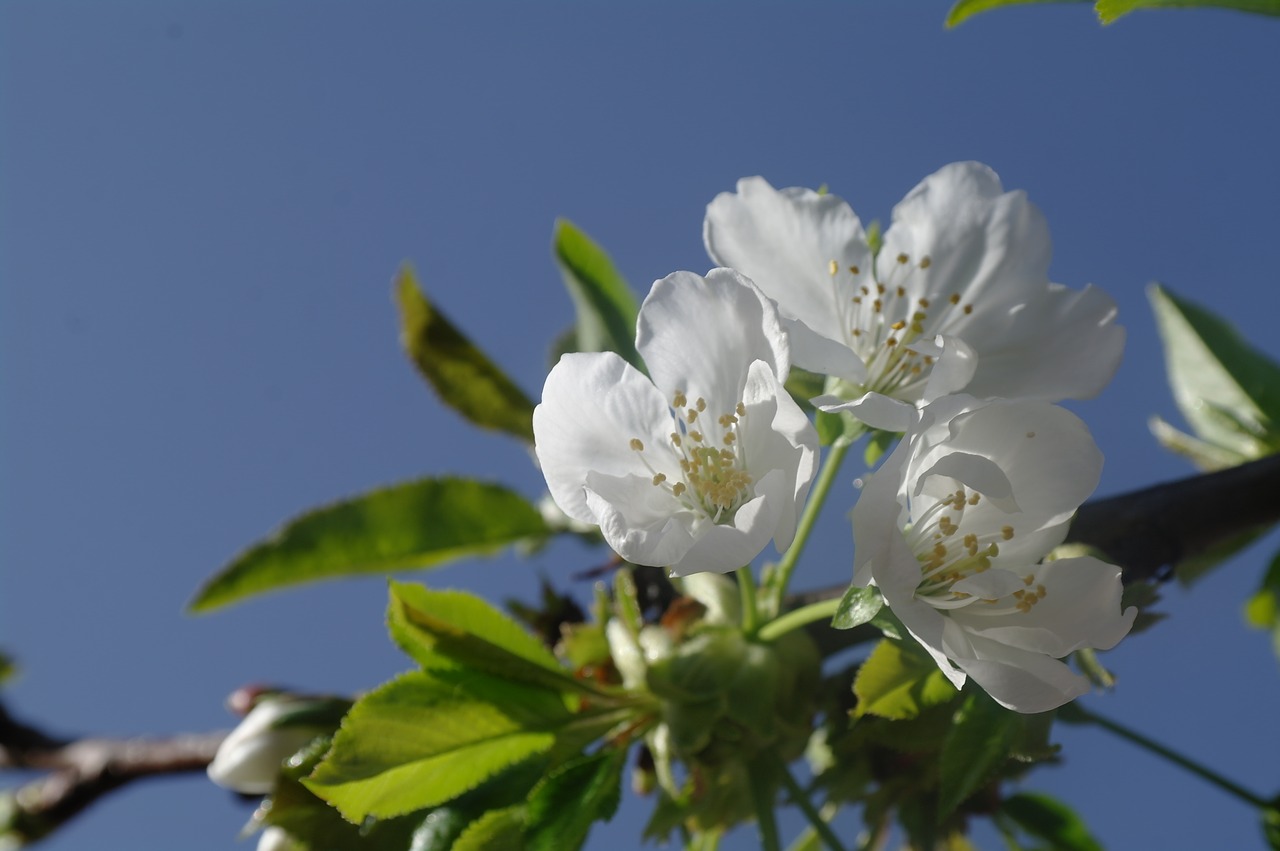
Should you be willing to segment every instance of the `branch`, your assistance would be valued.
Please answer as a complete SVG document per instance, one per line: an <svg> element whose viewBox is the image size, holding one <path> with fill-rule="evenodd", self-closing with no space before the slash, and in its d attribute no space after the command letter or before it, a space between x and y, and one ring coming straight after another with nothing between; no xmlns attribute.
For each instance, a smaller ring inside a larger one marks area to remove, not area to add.
<svg viewBox="0 0 1280 851"><path fill-rule="evenodd" d="M50 772L13 792L13 808L5 825L0 825L0 835L31 841L47 835L109 792L143 778L204 771L227 733L223 731L158 738L113 739L93 738L70 740L58 738L15 719L0 705L0 769L35 769Z"/></svg>
<svg viewBox="0 0 1280 851"><path fill-rule="evenodd" d="M1274 455L1224 470L1202 474L1087 503L1079 509L1066 540L1096 547L1122 568L1126 583L1146 579L1168 579L1175 564L1199 556L1240 536L1260 530L1280 520L1280 455Z"/></svg>

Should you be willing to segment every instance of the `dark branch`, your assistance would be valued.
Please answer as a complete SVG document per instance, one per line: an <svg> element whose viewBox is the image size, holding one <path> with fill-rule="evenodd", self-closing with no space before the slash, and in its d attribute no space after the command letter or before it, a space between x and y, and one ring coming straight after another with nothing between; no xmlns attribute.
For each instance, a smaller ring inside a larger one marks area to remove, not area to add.
<svg viewBox="0 0 1280 851"><path fill-rule="evenodd" d="M0 827L30 842L44 836L81 812L105 794L142 778L204 771L227 732L179 735L173 737L124 739L90 738L71 741L54 737L15 719L0 705L0 768L41 770L49 773L18 789L14 798L16 806L9 823Z"/></svg>

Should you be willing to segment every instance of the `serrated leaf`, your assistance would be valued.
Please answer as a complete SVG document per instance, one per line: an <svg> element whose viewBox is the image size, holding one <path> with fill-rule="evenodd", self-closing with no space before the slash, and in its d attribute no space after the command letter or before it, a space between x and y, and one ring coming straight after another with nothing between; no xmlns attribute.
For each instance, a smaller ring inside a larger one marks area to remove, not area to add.
<svg viewBox="0 0 1280 851"><path fill-rule="evenodd" d="M1047 795L1039 793L1022 793L1007 798L1001 803L1000 812L1011 819L1028 835L1048 842L1055 851L1102 851L1102 846L1090 833L1087 827L1077 814L1063 803Z"/></svg>
<svg viewBox="0 0 1280 851"><path fill-rule="evenodd" d="M530 851L568 851L581 848L594 821L610 821L620 801L621 777L626 757L626 750L604 751L569 762L549 774L532 792L528 801L525 832L526 846Z"/></svg>
<svg viewBox="0 0 1280 851"><path fill-rule="evenodd" d="M1147 290L1162 342L1169 382L1178 408L1199 438L1247 458L1257 458L1271 450L1257 436L1271 433L1272 424L1280 420L1280 367L1242 338L1232 325L1199 305L1176 296L1156 284Z"/></svg>
<svg viewBox="0 0 1280 851"><path fill-rule="evenodd" d="M871 621L880 611L884 603L883 598L878 589L872 586L864 587L850 586L841 598L836 612L831 621L831 626L836 629L850 629Z"/></svg>
<svg viewBox="0 0 1280 851"><path fill-rule="evenodd" d="M526 848L523 838L523 805L497 810L489 811L468 826L452 847L452 851L493 851L498 848L504 851L522 851Z"/></svg>
<svg viewBox="0 0 1280 851"><path fill-rule="evenodd" d="M556 732L567 726L573 717L558 694L474 671L445 671L408 673L366 695L355 704L335 736L332 749L304 784L315 794L334 805L347 820L358 823L369 817L388 818L450 802L502 771L532 758L548 754L556 743Z"/></svg>
<svg viewBox="0 0 1280 851"><path fill-rule="evenodd" d="M395 296L400 312L402 345L420 372L444 403L477 426L500 431L533 443L532 416L534 404L524 392L450 321L422 292L412 268L405 264L398 273L395 285Z"/></svg>
<svg viewBox="0 0 1280 851"><path fill-rule="evenodd" d="M1271 16L1280 16L1280 0L1097 0L1095 9L1102 24L1110 24L1120 17L1137 9L1146 8L1166 8L1215 7Z"/></svg>
<svg viewBox="0 0 1280 851"><path fill-rule="evenodd" d="M577 321L573 343L576 351L611 351L617 353L634 366L644 369L634 343L638 310L637 301L626 281L616 269L608 254L568 220L560 219L556 222L553 240L553 249L566 286L575 305Z"/></svg>
<svg viewBox="0 0 1280 851"><path fill-rule="evenodd" d="M1000 706L984 692L978 691L967 696L956 711L940 756L940 780L938 810L938 821L943 821L966 799L992 778L1009 757L1011 748L1022 727L1021 715Z"/></svg>
<svg viewBox="0 0 1280 851"><path fill-rule="evenodd" d="M539 512L520 495L500 485L459 478L444 477L418 480L381 489L305 513L234 559L206 583L189 606L192 611L203 612L267 591L318 580L362 574L385 574L393 571L437 566L459 558L489 555L514 544L542 538L551 533Z"/></svg>
<svg viewBox="0 0 1280 851"><path fill-rule="evenodd" d="M852 688L858 700L854 713L858 716L870 714L892 719L915 718L923 708L947 702L956 696L957 691L925 653L913 649L903 642L882 640L859 669Z"/></svg>
<svg viewBox="0 0 1280 851"><path fill-rule="evenodd" d="M563 668L547 648L518 624L476 596L461 591L433 591L420 585L392 583L392 598L388 618L391 633L399 645L426 669L468 668L529 685L555 691L603 696L604 692Z"/></svg>
<svg viewBox="0 0 1280 851"><path fill-rule="evenodd" d="M1249 459L1239 452L1212 444L1179 430L1158 416L1154 415L1148 419L1148 429L1165 450L1186 458L1201 470L1212 471L1239 465Z"/></svg>

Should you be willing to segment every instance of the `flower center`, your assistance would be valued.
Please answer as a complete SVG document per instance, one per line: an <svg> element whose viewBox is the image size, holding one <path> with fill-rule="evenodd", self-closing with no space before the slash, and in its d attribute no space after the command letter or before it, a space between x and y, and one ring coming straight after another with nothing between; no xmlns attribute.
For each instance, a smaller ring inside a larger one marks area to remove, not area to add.
<svg viewBox="0 0 1280 851"><path fill-rule="evenodd" d="M739 439L740 422L746 415L746 407L740 400L733 411L721 414L712 422L705 399L698 397L691 406L684 391L676 391L669 408L674 428L669 438L671 446L678 459L680 479L672 482L666 473L656 470L645 455L645 446L639 438L630 439L630 447L639 453L652 475L652 484L668 492L687 508L701 512L716 524L731 522L737 509L752 498L753 479L747 469L745 454Z"/></svg>
<svg viewBox="0 0 1280 851"><path fill-rule="evenodd" d="M845 342L867 366L867 380L860 392L875 392L901 399L915 399L923 389L936 358L932 353L919 350L926 346L913 347L911 343L924 338L928 349L933 350L932 338L942 331L957 317L972 314L972 304L962 305L959 293L947 295L930 293L928 283L912 282L916 275L925 277L933 262L927 254L914 264L906 253L900 253L885 273L877 277L876 270L851 266L842 269L835 260L829 261L828 270L832 281L835 307L845 333ZM920 297L908 296L909 291L927 293ZM856 293L850 298L845 298L850 290Z"/></svg>
<svg viewBox="0 0 1280 851"><path fill-rule="evenodd" d="M991 569L993 559L999 555L1001 542L1015 538L1015 527L1006 524L996 529L973 530L973 522L965 523L966 508L979 505L981 494L961 487L933 505L904 531L904 537L921 565L921 578L914 595L938 609L959 608L978 601L995 605L1000 599L975 597L968 593L952 590L956 582ZM1011 608L985 612L991 614L1013 611L1028 612L1046 593L1044 586L1036 584L1034 576L1029 574L1022 579L1026 588L1016 590L1006 596L1012 599Z"/></svg>

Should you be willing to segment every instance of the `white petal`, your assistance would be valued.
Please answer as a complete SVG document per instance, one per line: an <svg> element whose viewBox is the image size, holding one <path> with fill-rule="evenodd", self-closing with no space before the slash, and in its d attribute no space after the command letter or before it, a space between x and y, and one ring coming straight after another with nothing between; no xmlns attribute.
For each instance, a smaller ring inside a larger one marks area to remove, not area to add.
<svg viewBox="0 0 1280 851"><path fill-rule="evenodd" d="M656 386L667 396L683 390L691 401L703 396L713 416L732 411L745 384L749 367L755 360L763 360L784 381L790 367L789 344L775 308L753 284L731 269L714 269L705 278L689 272L676 272L656 282L642 305L638 316L636 345Z"/></svg>
<svg viewBox="0 0 1280 851"><path fill-rule="evenodd" d="M1009 570L996 568L980 573L976 573L954 583L950 588L954 592L970 595L974 598L986 600L999 600L1008 596L1014 592L1027 589L1023 577ZM965 620L966 624L973 622L979 623L983 621L981 607L976 607L976 615L972 621ZM957 613L953 613L951 617L957 617Z"/></svg>
<svg viewBox="0 0 1280 851"><path fill-rule="evenodd" d="M848 412L860 421L873 428L891 432L905 432L915 419L915 407L910 404L879 393L866 393L854 400L846 401L835 395L824 395L810 400L820 410L830 413Z"/></svg>
<svg viewBox="0 0 1280 851"><path fill-rule="evenodd" d="M971 636L974 658L954 658L955 663L976 681L998 702L1007 708L1024 713L1038 713L1054 709L1089 691L1089 683L1085 678L1071 671L1064 663L1045 655L1001 644L976 636Z"/></svg>
<svg viewBox="0 0 1280 851"><path fill-rule="evenodd" d="M595 518L607 543L621 556L632 563L649 566L665 566L680 560L695 543L701 518L683 507L665 491L653 485L651 479L638 476L609 476L590 472L584 491L588 509Z"/></svg>
<svg viewBox="0 0 1280 851"><path fill-rule="evenodd" d="M698 539L683 557L670 563L672 573L679 576L705 571L726 573L748 564L762 551L772 537L777 524L779 511L787 496L781 471L772 471L756 483L757 496L738 508L731 524L716 524L708 523L701 527Z"/></svg>
<svg viewBox="0 0 1280 851"><path fill-rule="evenodd" d="M704 241L709 254L716 262L739 270L753 280L779 307L784 316L799 320L822 337L843 342L848 331L840 326L837 302L842 305L854 294L848 267L856 267L868 274L873 260L861 224L849 205L836 196L799 188L776 190L760 177L740 179L736 193L722 193L708 206L704 227ZM832 260L844 273L833 284L830 270ZM820 368L797 359L799 365L816 370Z"/></svg>
<svg viewBox="0 0 1280 851"><path fill-rule="evenodd" d="M973 347L961 338L947 335L939 335L938 340L941 350L936 363L931 371L921 401L929 402L941 396L958 393L962 390L966 390L978 367L978 357ZM918 345L913 345L917 349L923 348Z"/></svg>
<svg viewBox="0 0 1280 851"><path fill-rule="evenodd" d="M1046 588L1046 594L1028 611L985 617L980 607L956 615L970 631L991 640L1059 658L1081 648L1109 649L1127 635L1137 614L1135 607L1122 611L1120 602L1122 590L1119 568L1090 557L1050 561L1034 568L1034 582Z"/></svg>
<svg viewBox="0 0 1280 851"><path fill-rule="evenodd" d="M646 377L613 353L577 353L564 355L547 377L542 400L533 413L535 451L553 499L566 514L580 522L596 524L597 517L588 509L583 491L589 471L611 476L651 476L639 453L629 447L631 438L639 438L646 447L646 457L657 471L672 475L678 468L668 446L671 423L667 408L668 402Z"/></svg>

